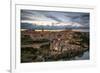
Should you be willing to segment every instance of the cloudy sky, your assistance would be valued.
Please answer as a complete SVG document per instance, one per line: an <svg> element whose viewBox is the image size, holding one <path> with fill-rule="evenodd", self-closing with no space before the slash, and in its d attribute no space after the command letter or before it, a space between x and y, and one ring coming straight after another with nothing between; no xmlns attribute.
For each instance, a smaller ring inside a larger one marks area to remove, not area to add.
<svg viewBox="0 0 100 73"><path fill-rule="evenodd" d="M42 11L36 10L38 11L34 10L21 10L21 25L23 25L23 23L29 23L33 25L35 24L36 25L47 25L52 26L50 25L59 26L65 26L68 27L66 26L80 27L84 27L89 28L89 13L85 13L73 12L62 12L58 11L60 12L56 11Z"/></svg>

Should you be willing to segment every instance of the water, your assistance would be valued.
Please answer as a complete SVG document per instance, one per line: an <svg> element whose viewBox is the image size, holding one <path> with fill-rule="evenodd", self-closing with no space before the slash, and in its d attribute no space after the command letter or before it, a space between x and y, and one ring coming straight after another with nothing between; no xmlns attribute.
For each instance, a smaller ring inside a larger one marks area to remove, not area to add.
<svg viewBox="0 0 100 73"><path fill-rule="evenodd" d="M78 57L80 56L77 56L73 59L78 60L88 60L89 58L89 51L85 51L87 52L84 52L82 56Z"/></svg>
<svg viewBox="0 0 100 73"><path fill-rule="evenodd" d="M89 60L90 56L89 55L89 51L85 51L85 52L77 56L73 57L69 59L66 58L62 59L61 60L61 61L65 61L66 59L66 61L71 60Z"/></svg>

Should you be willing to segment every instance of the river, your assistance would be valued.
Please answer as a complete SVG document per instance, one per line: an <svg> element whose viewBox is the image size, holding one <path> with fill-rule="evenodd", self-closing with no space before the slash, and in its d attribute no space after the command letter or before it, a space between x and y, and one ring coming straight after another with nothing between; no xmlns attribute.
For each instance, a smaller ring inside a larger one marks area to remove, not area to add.
<svg viewBox="0 0 100 73"><path fill-rule="evenodd" d="M88 60L89 58L89 51L84 52L81 56L77 56L73 59L78 60Z"/></svg>

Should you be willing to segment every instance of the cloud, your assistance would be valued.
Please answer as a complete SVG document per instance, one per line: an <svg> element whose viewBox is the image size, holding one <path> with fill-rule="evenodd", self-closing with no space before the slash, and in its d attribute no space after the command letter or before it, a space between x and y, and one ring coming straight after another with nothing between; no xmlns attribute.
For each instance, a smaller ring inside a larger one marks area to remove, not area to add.
<svg viewBox="0 0 100 73"><path fill-rule="evenodd" d="M68 25L73 26L77 27L75 26L84 27L88 28L89 26L89 20L90 16L89 13L75 12L62 12L58 11L60 12L54 11L46 11L32 10L21 10L21 22L25 23L23 22L28 23L32 23L34 26L34 23L35 21L37 26L38 24L37 23L39 22L44 25L51 25L53 22L54 24L53 25L58 25L56 24L61 25L59 24L63 25L67 25L66 26ZM43 22L52 22L49 24L47 23L47 24ZM70 24L67 24L68 23Z"/></svg>

